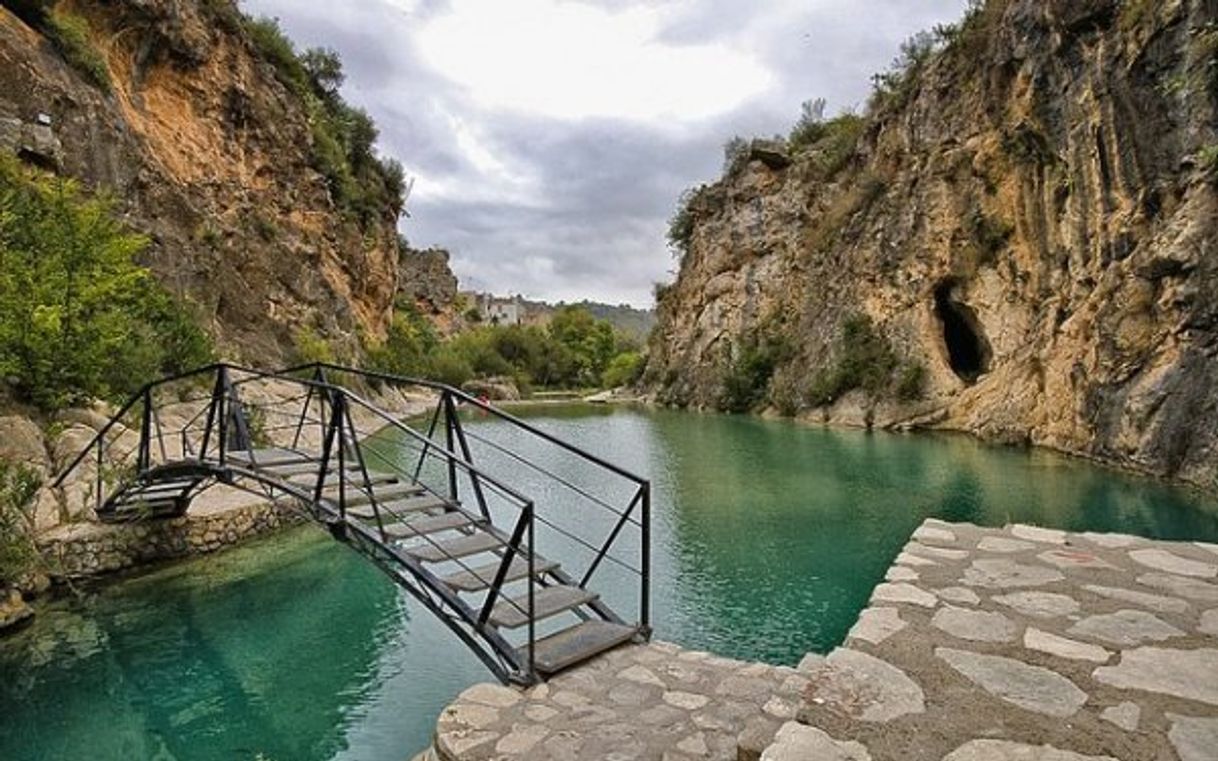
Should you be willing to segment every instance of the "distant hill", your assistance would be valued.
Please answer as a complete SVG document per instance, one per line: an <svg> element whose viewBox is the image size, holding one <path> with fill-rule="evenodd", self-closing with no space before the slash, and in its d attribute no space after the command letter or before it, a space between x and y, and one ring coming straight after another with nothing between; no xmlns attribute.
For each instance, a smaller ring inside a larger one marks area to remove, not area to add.
<svg viewBox="0 0 1218 761"><path fill-rule="evenodd" d="M567 306L576 306L585 309L598 319L605 320L622 332L645 340L656 322L655 311L638 309L626 304L613 305L585 300L569 304L563 302L553 305L538 303L542 307L554 310ZM532 308L533 302L525 302Z"/></svg>
<svg viewBox="0 0 1218 761"><path fill-rule="evenodd" d="M578 302L563 302L553 303L529 300L517 295L504 297L484 293L464 292L470 303L478 305L483 312L490 311L490 304L495 304L512 316L507 318L511 322L518 320L525 324L546 324L557 310L569 306L584 308L598 319L607 321L618 331L642 340L646 339L656 322L656 316L653 310L638 309L626 304L613 305L585 300Z"/></svg>

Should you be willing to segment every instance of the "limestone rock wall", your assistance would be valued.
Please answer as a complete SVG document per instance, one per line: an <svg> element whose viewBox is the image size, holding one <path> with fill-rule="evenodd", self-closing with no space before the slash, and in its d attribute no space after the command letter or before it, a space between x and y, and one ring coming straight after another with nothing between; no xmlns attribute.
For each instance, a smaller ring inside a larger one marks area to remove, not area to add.
<svg viewBox="0 0 1218 761"><path fill-rule="evenodd" d="M827 172L825 153L815 150L779 158L757 155L699 194L692 205L693 230L677 281L659 298L659 323L646 376L660 401L709 408L721 393L725 367L751 337L776 333L793 347L769 383L785 390L800 417L846 424L955 429L997 440L1041 445L1201 483L1213 483L1217 435L1218 201L1218 5L1200 0L1158 2L991 0L958 40L928 61L904 103L868 115L859 144L838 170ZM855 391L820 409L807 400L807 379L834 362L841 323L854 314L868 315L902 360L923 365L927 374L923 398L905 402Z"/></svg>
<svg viewBox="0 0 1218 761"><path fill-rule="evenodd" d="M346 218L332 203L326 181L311 165L312 137L305 105L280 83L271 64L259 57L246 33L230 20L236 8L226 0L122 0L118 2L63 0L57 5L89 20L91 42L104 56L112 87L107 94L65 63L45 38L0 7L0 148L114 195L132 226L152 239L144 262L170 291L197 304L202 318L229 355L269 365L289 352L293 331L305 326L342 345L357 346L356 328L374 337L385 334L397 284L398 242L394 218L361 225Z"/></svg>

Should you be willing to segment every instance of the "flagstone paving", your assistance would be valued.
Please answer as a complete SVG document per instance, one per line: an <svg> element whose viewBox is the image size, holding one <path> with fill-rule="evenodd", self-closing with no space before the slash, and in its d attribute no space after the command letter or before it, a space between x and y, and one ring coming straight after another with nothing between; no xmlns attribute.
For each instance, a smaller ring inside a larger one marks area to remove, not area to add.
<svg viewBox="0 0 1218 761"><path fill-rule="evenodd" d="M1218 545L1154 541L1121 535L1075 534L1029 526L989 529L931 520L916 531L843 644L827 656L811 654L796 669L733 661L663 643L627 645L528 691L481 684L463 693L440 717L431 757L446 761L597 759L798 761L1218 761Z"/></svg>

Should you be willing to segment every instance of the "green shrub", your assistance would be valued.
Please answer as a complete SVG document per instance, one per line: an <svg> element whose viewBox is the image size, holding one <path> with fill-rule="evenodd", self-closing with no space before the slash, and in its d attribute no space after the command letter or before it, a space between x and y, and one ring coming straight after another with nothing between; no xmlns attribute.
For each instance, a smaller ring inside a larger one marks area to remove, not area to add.
<svg viewBox="0 0 1218 761"><path fill-rule="evenodd" d="M312 162L315 169L324 176L335 205L364 225L389 216L396 218L402 211L406 186L404 169L396 160L378 158L374 147L379 133L367 113L346 103L338 92L345 77L338 54L328 49L309 49L300 54L274 18L261 17L247 20L244 27L260 56L272 64L279 80L302 101L308 116L312 140Z"/></svg>
<svg viewBox="0 0 1218 761"><path fill-rule="evenodd" d="M637 352L623 352L614 357L608 365L602 375L602 386L606 388L614 388L632 385L637 382L643 369L643 356Z"/></svg>
<svg viewBox="0 0 1218 761"><path fill-rule="evenodd" d="M330 342L310 327L300 327L293 333L293 350L295 362L299 364L324 363L334 363L337 357Z"/></svg>
<svg viewBox="0 0 1218 761"><path fill-rule="evenodd" d="M913 361L905 364L901 367L895 387L895 393L897 398L902 401L914 401L922 398L925 394L926 368L919 362Z"/></svg>
<svg viewBox="0 0 1218 761"><path fill-rule="evenodd" d="M90 40L88 22L82 17L62 11L54 10L47 15L43 30L57 50L70 65L101 89L108 92L112 86L105 60Z"/></svg>
<svg viewBox="0 0 1218 761"><path fill-rule="evenodd" d="M278 19L264 16L245 20L245 28L255 48L263 59L272 64L278 77L283 84L298 95L304 95L310 83L305 68L298 57L294 45L281 28Z"/></svg>
<svg viewBox="0 0 1218 761"><path fill-rule="evenodd" d="M1214 143L1206 146L1199 151L1197 155L1198 166L1204 173L1212 175L1218 175L1218 143Z"/></svg>
<svg viewBox="0 0 1218 761"><path fill-rule="evenodd" d="M875 327L870 318L864 315L855 315L843 320L835 349L836 363L820 370L813 377L809 387L808 400L813 406L822 406L832 403L851 390L862 389L875 399L884 396L892 381L892 376L898 362L889 342Z"/></svg>
<svg viewBox="0 0 1218 761"><path fill-rule="evenodd" d="M429 357L438 344L438 339L430 323L411 307L399 305L399 311L393 316L385 342L367 348L368 364L371 369L384 373L410 377L426 376L429 370Z"/></svg>
<svg viewBox="0 0 1218 761"><path fill-rule="evenodd" d="M720 390L717 406L722 412L746 412L754 409L767 398L770 381L777 367L789 357L789 346L786 341L773 335L748 336L738 348L734 358L727 365L720 382Z"/></svg>
<svg viewBox="0 0 1218 761"><path fill-rule="evenodd" d="M691 206L703 188L684 190L678 200L677 207L668 223L667 240L670 249L676 257L683 258L687 253L692 240L696 220Z"/></svg>
<svg viewBox="0 0 1218 761"><path fill-rule="evenodd" d="M824 135L825 121L824 114L827 103L824 98L818 98L801 103L801 115L789 134L787 141L790 150L795 153L818 142Z"/></svg>
<svg viewBox="0 0 1218 761"><path fill-rule="evenodd" d="M128 231L116 218L109 200L84 194L76 183L27 170L10 158L0 158L0 374L15 380L14 389L22 399L49 411L93 398L122 399L162 373L179 371L210 360L211 343L185 310L153 281L148 271L133 263L148 241Z"/></svg>
<svg viewBox="0 0 1218 761"><path fill-rule="evenodd" d="M41 486L41 478L37 472L25 465L12 463L0 457L0 587L18 582L31 568L37 556L31 539L26 517L26 513L33 503Z"/></svg>
<svg viewBox="0 0 1218 761"><path fill-rule="evenodd" d="M746 162L750 152L750 141L740 136L733 136L723 146L724 153L723 174L731 174L741 168Z"/></svg>
<svg viewBox="0 0 1218 761"><path fill-rule="evenodd" d="M894 60L888 70L872 76L873 88L870 104L873 111L885 111L904 107L913 95L922 72L940 46L942 41L933 33L924 31L914 35L902 43L899 56Z"/></svg>
<svg viewBox="0 0 1218 761"><path fill-rule="evenodd" d="M860 139L867 123L863 118L851 113L845 113L824 124L824 134L816 145L817 154L815 162L822 178L826 180L831 179L844 169L855 154Z"/></svg>
<svg viewBox="0 0 1218 761"><path fill-rule="evenodd" d="M432 356L429 363L428 376L432 379L456 387L460 387L474 376L473 370L469 362L446 346Z"/></svg>

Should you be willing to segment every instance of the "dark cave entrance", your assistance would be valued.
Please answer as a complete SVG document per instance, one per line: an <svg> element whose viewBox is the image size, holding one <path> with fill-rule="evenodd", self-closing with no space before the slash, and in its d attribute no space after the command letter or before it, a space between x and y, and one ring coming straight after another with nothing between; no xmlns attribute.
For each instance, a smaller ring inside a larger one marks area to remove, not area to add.
<svg viewBox="0 0 1218 761"><path fill-rule="evenodd" d="M965 382L972 383L988 371L991 357L991 349L973 310L953 297L956 283L947 280L935 289L935 310L943 329L943 338L950 366L956 375Z"/></svg>

